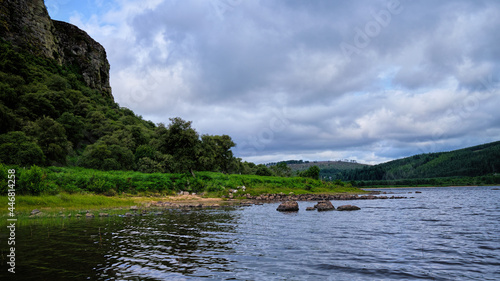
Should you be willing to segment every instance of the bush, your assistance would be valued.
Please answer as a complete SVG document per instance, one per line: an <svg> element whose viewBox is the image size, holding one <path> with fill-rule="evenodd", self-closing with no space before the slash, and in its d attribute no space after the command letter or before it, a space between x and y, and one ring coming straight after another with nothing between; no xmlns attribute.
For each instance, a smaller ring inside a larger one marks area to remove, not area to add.
<svg viewBox="0 0 500 281"><path fill-rule="evenodd" d="M23 172L20 176L20 181L19 188L21 193L26 193L34 195L38 195L46 190L46 184L45 180L46 176L41 168L35 165L33 165L30 169Z"/></svg>

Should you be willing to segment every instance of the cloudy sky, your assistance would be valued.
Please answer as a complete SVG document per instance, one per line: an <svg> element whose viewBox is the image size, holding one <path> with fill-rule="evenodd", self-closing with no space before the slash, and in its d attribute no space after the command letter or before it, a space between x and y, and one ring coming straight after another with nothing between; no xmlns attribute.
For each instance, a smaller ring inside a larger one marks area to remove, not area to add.
<svg viewBox="0 0 500 281"><path fill-rule="evenodd" d="M260 163L292 159L315 160L350 159L373 164L422 153L446 151L500 140L500 93L498 89L500 78L500 1L454 1L362 0L356 1L302 0L44 0L52 18L69 22L80 27L105 47L111 66L111 84L116 102L155 122L169 123L169 118L178 116L193 123L193 127L201 134L229 134L237 144L234 153L245 160Z"/></svg>

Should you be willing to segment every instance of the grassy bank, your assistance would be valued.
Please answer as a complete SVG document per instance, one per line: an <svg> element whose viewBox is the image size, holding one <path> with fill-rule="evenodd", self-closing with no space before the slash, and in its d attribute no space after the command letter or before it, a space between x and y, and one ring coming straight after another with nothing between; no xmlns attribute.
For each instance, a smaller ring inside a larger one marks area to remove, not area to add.
<svg viewBox="0 0 500 281"><path fill-rule="evenodd" d="M6 195L8 187L7 180L7 170L15 169L17 195L55 195L63 193L72 194L99 194L109 196L124 195L128 194L141 196L148 195L159 196L174 195L182 190L192 193L202 193L206 196L217 197L228 195L230 190L238 190L235 196L241 196L245 194L258 195L264 193L286 193L293 192L297 194L304 193L363 192L347 183L339 182L325 182L309 178L295 177L280 177L215 173L211 172L197 172L194 177L190 174L145 173L130 171L104 171L72 167L52 167L42 168L34 166L28 169L24 168L3 166L0 189L2 195Z"/></svg>
<svg viewBox="0 0 500 281"><path fill-rule="evenodd" d="M24 168L3 166L3 174L1 178L2 195L7 195L7 171L15 168L16 183L15 187L16 199L16 215L28 216L32 209L42 209L50 213L59 214L66 214L91 210L110 210L118 208L127 208L133 205L139 205L147 201L162 200L172 200L172 196L182 192L196 193L203 198L228 198L243 199L248 194L255 196L262 194L291 194L304 194L361 193L365 192L341 181L335 183L300 177L275 177L248 175L232 175L210 172L197 172L194 177L190 174L143 173L130 171L103 171L73 167L52 167L42 168L38 167ZM8 196L2 196L2 206L8 206ZM0 217L6 217L8 212L3 212Z"/></svg>

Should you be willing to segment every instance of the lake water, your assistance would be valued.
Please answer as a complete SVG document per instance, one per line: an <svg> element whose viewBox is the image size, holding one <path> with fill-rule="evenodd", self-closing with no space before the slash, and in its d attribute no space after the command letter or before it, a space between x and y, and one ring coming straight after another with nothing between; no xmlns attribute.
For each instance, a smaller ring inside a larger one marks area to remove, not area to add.
<svg viewBox="0 0 500 281"><path fill-rule="evenodd" d="M361 207L359 211L345 212L333 211L327 212L305 211L306 207L313 206L316 202L299 202L300 211L296 213L281 213L276 211L278 203L230 209L211 210L167 211L161 215L83 219L54 218L52 223L21 226L16 230L16 275L8 274L5 259L6 251L2 252L2 269L0 280L351 280L500 280L500 191L489 187L454 187L444 188L391 189L385 191L414 198L391 200L332 201L335 207L349 203ZM2 230L2 244L6 244L6 232Z"/></svg>

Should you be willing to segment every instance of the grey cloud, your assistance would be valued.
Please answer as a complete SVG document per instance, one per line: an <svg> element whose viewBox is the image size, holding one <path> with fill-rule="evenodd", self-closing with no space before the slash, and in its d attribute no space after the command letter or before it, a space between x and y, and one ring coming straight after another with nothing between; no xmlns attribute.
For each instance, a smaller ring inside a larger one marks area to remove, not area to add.
<svg viewBox="0 0 500 281"><path fill-rule="evenodd" d="M119 83L138 75L155 79L157 86L148 90L149 99L131 105L135 111L158 122L168 122L168 117L180 116L192 122L201 133L230 134L239 145L235 150L239 156L254 160L293 155L339 155L374 162L440 149L446 149L495 140L495 132L499 131L499 114L493 105L500 102L497 97L500 51L498 47L500 20L500 3L496 1L296 1L237 1L228 6L224 0L194 1L164 1L156 7L125 18L135 39L130 49L110 39L106 47L115 49L119 55L113 55L112 70L120 73ZM284 128L272 127L277 111L286 111ZM343 42L356 48L348 57L341 47ZM391 12L388 3L400 3L398 12ZM467 105L467 97L475 97L477 105ZM370 37L361 46L355 42L364 36ZM214 8L213 3L223 5L223 12ZM120 92L115 91L116 99L120 101Z"/></svg>

